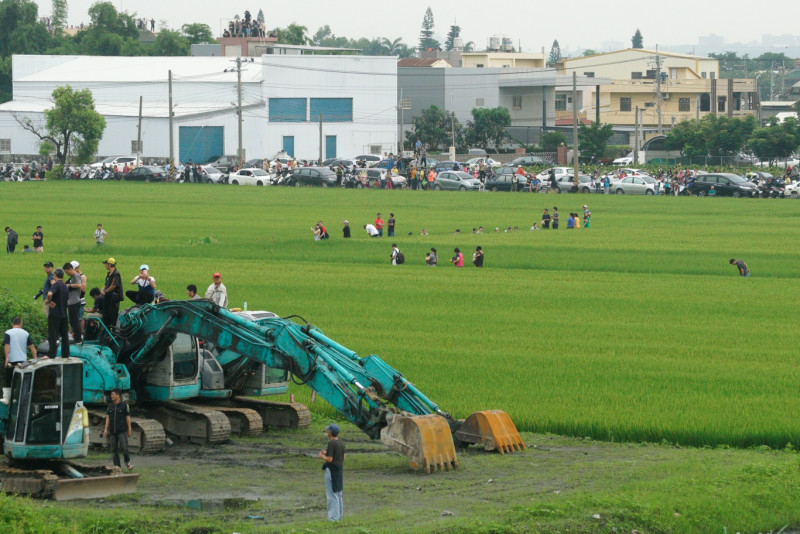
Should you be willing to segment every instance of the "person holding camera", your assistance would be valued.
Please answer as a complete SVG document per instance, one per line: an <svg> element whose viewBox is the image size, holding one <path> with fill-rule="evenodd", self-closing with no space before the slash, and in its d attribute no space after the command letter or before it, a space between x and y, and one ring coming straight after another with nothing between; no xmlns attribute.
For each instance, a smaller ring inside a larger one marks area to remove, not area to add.
<svg viewBox="0 0 800 534"><path fill-rule="evenodd" d="M155 295L156 281L149 273L149 266L143 263L140 267L139 274L131 280L130 285L134 284L138 285L138 291L129 290L124 294L137 305L153 303Z"/></svg>

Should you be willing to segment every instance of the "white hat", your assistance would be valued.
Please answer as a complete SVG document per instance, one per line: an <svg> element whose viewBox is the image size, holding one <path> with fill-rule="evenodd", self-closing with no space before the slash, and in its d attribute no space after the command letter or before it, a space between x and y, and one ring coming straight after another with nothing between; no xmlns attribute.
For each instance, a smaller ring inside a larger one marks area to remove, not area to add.
<svg viewBox="0 0 800 534"><path fill-rule="evenodd" d="M142 264L139 269L140 270L149 270L149 266L146 264Z"/></svg>
<svg viewBox="0 0 800 534"><path fill-rule="evenodd" d="M344 220L344 224L349 224L349 221L348 220Z"/></svg>
<svg viewBox="0 0 800 534"><path fill-rule="evenodd" d="M74 268L78 268L80 265L78 261L73 260L71 263L72 267Z"/></svg>

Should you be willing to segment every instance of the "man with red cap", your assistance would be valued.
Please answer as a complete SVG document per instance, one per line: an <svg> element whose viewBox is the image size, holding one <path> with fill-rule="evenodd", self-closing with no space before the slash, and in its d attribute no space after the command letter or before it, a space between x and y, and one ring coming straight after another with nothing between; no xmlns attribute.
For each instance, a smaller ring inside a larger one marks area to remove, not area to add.
<svg viewBox="0 0 800 534"><path fill-rule="evenodd" d="M205 298L210 300L222 307L227 308L228 304L227 290L225 286L221 281L221 275L218 271L213 274L213 283L208 288L205 294Z"/></svg>

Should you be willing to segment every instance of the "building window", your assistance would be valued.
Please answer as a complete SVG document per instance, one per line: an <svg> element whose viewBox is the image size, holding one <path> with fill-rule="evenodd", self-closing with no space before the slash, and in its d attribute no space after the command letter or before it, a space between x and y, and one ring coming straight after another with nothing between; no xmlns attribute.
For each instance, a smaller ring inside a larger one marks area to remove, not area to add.
<svg viewBox="0 0 800 534"><path fill-rule="evenodd" d="M143 152L142 147L143 142L139 142L138 140L132 140L131 143L131 153L133 154L137 154L141 152Z"/></svg>
<svg viewBox="0 0 800 534"><path fill-rule="evenodd" d="M621 97L620 100L620 111L623 112L630 112L632 109L632 101L631 97Z"/></svg>
<svg viewBox="0 0 800 534"><path fill-rule="evenodd" d="M583 75L589 78L593 78L595 77L595 73L593 72L584 72Z"/></svg>
<svg viewBox="0 0 800 534"><path fill-rule="evenodd" d="M638 80L642 79L642 72L632 72L631 75L631 79Z"/></svg>
<svg viewBox="0 0 800 534"><path fill-rule="evenodd" d="M381 155L381 151L382 147L381 145L370 145L369 149L369 153L373 155Z"/></svg>
<svg viewBox="0 0 800 534"><path fill-rule="evenodd" d="M706 79L707 77L707 72L701 72L701 77L702 79Z"/></svg>
<svg viewBox="0 0 800 534"><path fill-rule="evenodd" d="M269 118L270 122L307 122L306 98L269 98Z"/></svg>
<svg viewBox="0 0 800 534"><path fill-rule="evenodd" d="M682 112L687 112L691 111L690 106L690 98L679 98L679 111Z"/></svg>
<svg viewBox="0 0 800 534"><path fill-rule="evenodd" d="M484 105L484 99L482 98L476 98L475 105L479 107L483 107Z"/></svg>
<svg viewBox="0 0 800 534"><path fill-rule="evenodd" d="M707 112L711 111L711 107L710 98L709 94L705 93L700 95L700 112Z"/></svg>
<svg viewBox="0 0 800 534"><path fill-rule="evenodd" d="M657 71L655 70L647 70L645 76L646 79L655 79Z"/></svg>
<svg viewBox="0 0 800 534"><path fill-rule="evenodd" d="M10 138L8 139L0 139L0 153L10 153L11 151L11 140Z"/></svg>
<svg viewBox="0 0 800 534"><path fill-rule="evenodd" d="M727 97L721 96L719 97L718 98L718 112L725 112L726 110L726 103Z"/></svg>
<svg viewBox="0 0 800 534"><path fill-rule="evenodd" d="M555 94L555 111L567 111L567 94Z"/></svg>
<svg viewBox="0 0 800 534"><path fill-rule="evenodd" d="M321 114L323 122L353 122L353 98L310 98L310 122L318 122Z"/></svg>
<svg viewBox="0 0 800 534"><path fill-rule="evenodd" d="M712 72L709 73L710 80L711 79L715 79L716 77L716 73L712 71Z"/></svg>
<svg viewBox="0 0 800 534"><path fill-rule="evenodd" d="M512 97L512 108L515 110L521 110L522 108L522 97L521 95L517 95Z"/></svg>
<svg viewBox="0 0 800 534"><path fill-rule="evenodd" d="M476 68L483 68L484 66L484 64L476 64Z"/></svg>
<svg viewBox="0 0 800 534"><path fill-rule="evenodd" d="M677 80L678 70L677 68L670 68L670 79L675 80Z"/></svg>

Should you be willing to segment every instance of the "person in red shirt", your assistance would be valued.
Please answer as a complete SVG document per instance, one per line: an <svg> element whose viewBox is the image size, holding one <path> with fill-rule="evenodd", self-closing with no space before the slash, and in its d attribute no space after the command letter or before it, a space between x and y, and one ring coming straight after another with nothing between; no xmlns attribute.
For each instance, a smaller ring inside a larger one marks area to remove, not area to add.
<svg viewBox="0 0 800 534"><path fill-rule="evenodd" d="M382 218L380 213L378 213L375 222L375 227L378 231L378 236L381 237L383 236L383 232L384 222Z"/></svg>

